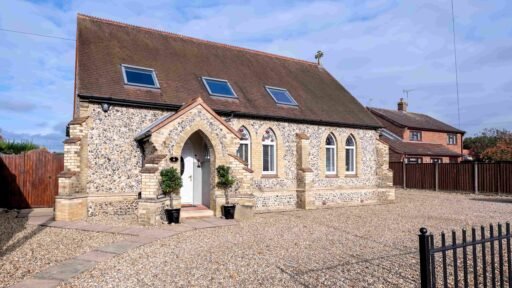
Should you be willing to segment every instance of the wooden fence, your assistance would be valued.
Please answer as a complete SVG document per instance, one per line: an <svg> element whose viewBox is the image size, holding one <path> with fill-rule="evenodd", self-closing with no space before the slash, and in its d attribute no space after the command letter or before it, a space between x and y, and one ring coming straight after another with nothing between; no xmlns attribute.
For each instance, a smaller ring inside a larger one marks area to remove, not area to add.
<svg viewBox="0 0 512 288"><path fill-rule="evenodd" d="M44 149L40 149L17 155L0 155L0 208L18 209L48 207L53 207L58 190L58 180L57 175L64 169L64 159L63 155L51 153Z"/></svg>
<svg viewBox="0 0 512 288"><path fill-rule="evenodd" d="M414 164L405 164L401 162L391 162L390 167L393 171L393 182L395 186L418 189L478 192L512 194L512 162L492 163L442 163L436 164L432 163Z"/></svg>

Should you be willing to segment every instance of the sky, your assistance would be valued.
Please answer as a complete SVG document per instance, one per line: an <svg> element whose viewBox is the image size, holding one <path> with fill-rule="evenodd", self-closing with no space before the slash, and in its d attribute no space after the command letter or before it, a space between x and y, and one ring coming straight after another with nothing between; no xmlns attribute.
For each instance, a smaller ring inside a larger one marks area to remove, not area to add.
<svg viewBox="0 0 512 288"><path fill-rule="evenodd" d="M458 128L451 4L450 0L436 0L394 1L390 0L316 1L137 1L133 0L95 1L8 1L0 0L0 29L5 29L61 37L57 39L0 31L0 130L4 138L33 141L55 151L62 151L65 137L65 127L72 117L76 23L76 14L80 13L187 35L312 61L317 50L323 50L322 64L365 106L395 109L404 89L414 89L408 94L409 111L428 114ZM459 73L460 126L470 137L485 128L512 128L512 0L454 0L456 41Z"/></svg>

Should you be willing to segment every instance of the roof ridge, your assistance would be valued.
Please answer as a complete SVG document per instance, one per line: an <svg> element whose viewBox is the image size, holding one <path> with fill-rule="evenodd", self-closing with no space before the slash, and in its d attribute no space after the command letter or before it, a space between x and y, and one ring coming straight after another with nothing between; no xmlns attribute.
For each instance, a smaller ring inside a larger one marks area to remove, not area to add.
<svg viewBox="0 0 512 288"><path fill-rule="evenodd" d="M150 32L154 32L170 36L176 37L193 41L206 44L210 44L233 49L262 55L281 59L286 60L298 62L306 64L318 66L316 62L309 61L290 57L271 53L243 47L206 40L180 34L157 29L151 28L130 24L108 19L84 14L80 13L77 13L77 17L85 18L101 22L117 25L128 28L132 28L139 29Z"/></svg>
<svg viewBox="0 0 512 288"><path fill-rule="evenodd" d="M376 107L368 107L369 109L374 110L384 110L392 112L400 113L401 111L402 113L415 114L420 115L427 116L438 121L443 122L437 119L430 116L428 114L422 113L417 112L403 111L392 109Z"/></svg>

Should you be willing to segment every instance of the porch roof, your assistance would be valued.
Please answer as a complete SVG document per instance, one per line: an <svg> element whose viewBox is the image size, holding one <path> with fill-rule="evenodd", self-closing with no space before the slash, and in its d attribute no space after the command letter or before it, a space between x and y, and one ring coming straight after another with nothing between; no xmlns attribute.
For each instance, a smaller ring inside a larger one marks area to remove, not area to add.
<svg viewBox="0 0 512 288"><path fill-rule="evenodd" d="M460 157L462 154L453 151L440 144L426 143L421 143L409 142L393 139L388 138L384 136L384 137L379 138L383 141L389 145L390 149L398 153L402 154L413 155L436 156Z"/></svg>

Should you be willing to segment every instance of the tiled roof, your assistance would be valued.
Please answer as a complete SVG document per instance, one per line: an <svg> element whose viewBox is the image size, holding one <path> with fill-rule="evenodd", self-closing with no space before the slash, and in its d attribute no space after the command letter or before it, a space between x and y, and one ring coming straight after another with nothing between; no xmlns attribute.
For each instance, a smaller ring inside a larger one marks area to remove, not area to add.
<svg viewBox="0 0 512 288"><path fill-rule="evenodd" d="M389 121L398 126L412 128L446 132L465 133L465 132L429 116L424 114L394 110L385 109L379 108L367 108L378 117L381 117Z"/></svg>
<svg viewBox="0 0 512 288"><path fill-rule="evenodd" d="M462 155L461 154L453 151L440 144L425 143L407 142L399 140L391 139L385 136L380 138L381 140L385 142L389 145L391 150L401 154L413 155L436 156L453 156L457 157Z"/></svg>
<svg viewBox="0 0 512 288"><path fill-rule="evenodd" d="M359 127L374 128L382 126L352 95L323 68L315 63L193 38L156 30L134 26L79 14L77 28L77 61L76 92L81 97L104 97L111 100L121 100L133 103L147 103L167 105L182 105L197 97L201 97L215 112L232 112L240 116L273 118ZM121 64L152 68L155 72L161 89L138 88L124 85ZM209 96L201 80L202 76L228 80L239 99L224 99ZM295 107L277 105L265 89L265 85L286 88L299 105Z"/></svg>

